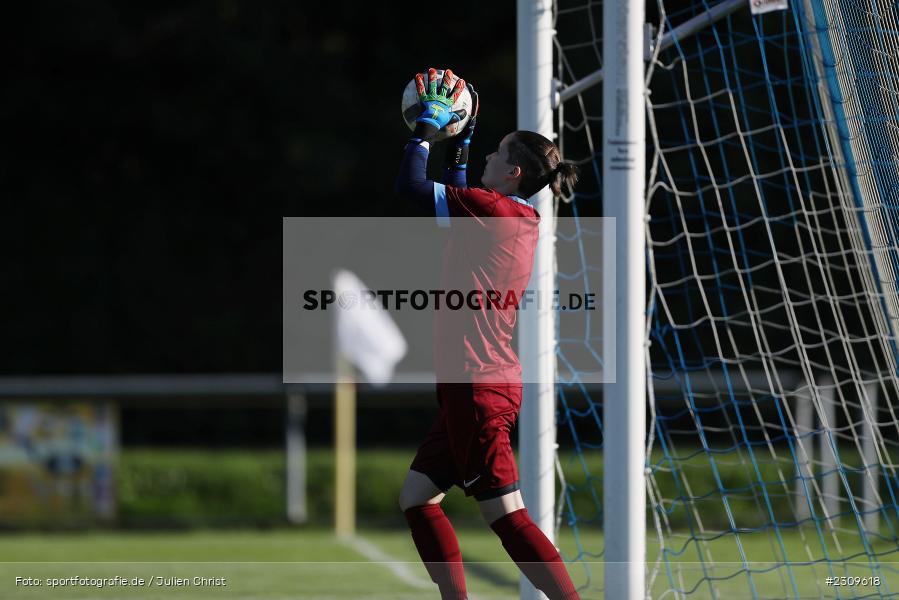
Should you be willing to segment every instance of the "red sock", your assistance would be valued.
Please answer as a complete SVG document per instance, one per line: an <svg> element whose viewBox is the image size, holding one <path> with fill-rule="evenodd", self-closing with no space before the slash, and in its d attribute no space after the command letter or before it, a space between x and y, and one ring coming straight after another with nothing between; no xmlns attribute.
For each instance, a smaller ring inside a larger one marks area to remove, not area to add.
<svg viewBox="0 0 899 600"><path fill-rule="evenodd" d="M450 522L439 504L428 504L407 509L404 513L411 530L412 538L426 568L432 579L439 586L442 600L465 600L467 595L462 558L456 535Z"/></svg>
<svg viewBox="0 0 899 600"><path fill-rule="evenodd" d="M555 547L530 518L525 507L501 517L492 523L491 527L498 536L510 556L533 585L544 593L551 600L579 600L579 596L568 574L564 563Z"/></svg>

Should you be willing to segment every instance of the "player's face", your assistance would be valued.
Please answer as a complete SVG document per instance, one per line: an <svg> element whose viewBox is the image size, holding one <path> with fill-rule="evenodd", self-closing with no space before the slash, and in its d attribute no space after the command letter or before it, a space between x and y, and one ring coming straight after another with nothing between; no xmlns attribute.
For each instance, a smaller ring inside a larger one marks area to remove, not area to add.
<svg viewBox="0 0 899 600"><path fill-rule="evenodd" d="M481 181L485 187L499 191L502 191L511 184L515 184L518 177L516 174L521 172L518 167L507 162L508 156L508 152L507 145L512 138L513 134L509 134L501 141L497 150L486 157L486 164Z"/></svg>

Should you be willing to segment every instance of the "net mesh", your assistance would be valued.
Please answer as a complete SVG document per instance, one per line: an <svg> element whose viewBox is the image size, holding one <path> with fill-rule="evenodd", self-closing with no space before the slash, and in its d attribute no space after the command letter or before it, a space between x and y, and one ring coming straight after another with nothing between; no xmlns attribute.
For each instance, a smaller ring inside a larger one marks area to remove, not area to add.
<svg viewBox="0 0 899 600"><path fill-rule="evenodd" d="M649 434L647 440L648 589L653 598L887 597L899 592L899 511L897 388L895 335L899 176L899 9L889 2L792 1L790 10L751 15L747 4L691 36L678 37L678 26L707 13L716 3L659 2L653 15L652 52L647 63L647 335L649 342ZM577 466L561 483L559 526L572 529L562 551L585 595L602 588L602 475L602 389L581 384L575 375L558 383L559 460ZM583 177L574 195L559 206L559 214L599 214L602 198L602 85L595 86L564 103L558 113L559 144L565 158L580 163ZM557 1L556 10L557 76L564 86L602 68L602 3ZM560 277L585 266L559 264Z"/></svg>

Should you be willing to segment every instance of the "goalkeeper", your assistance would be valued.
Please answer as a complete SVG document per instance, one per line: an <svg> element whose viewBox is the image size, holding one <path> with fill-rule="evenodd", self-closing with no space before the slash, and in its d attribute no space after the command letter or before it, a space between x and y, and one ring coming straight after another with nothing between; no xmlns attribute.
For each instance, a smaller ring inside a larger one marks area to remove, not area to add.
<svg viewBox="0 0 899 600"><path fill-rule="evenodd" d="M487 303L461 310L437 310L435 320L435 365L439 413L413 460L400 494L400 504L409 525L415 546L444 599L467 598L461 554L456 535L440 504L449 488L456 485L475 498L484 517L509 554L529 580L552 600L579 598L556 548L530 518L519 490L518 474L509 436L518 415L522 398L521 367L511 344L518 304ZM520 299L530 278L538 236L539 215L528 199L547 186L558 196L563 184L573 186L577 179L575 166L561 160L559 150L553 143L535 132L517 131L506 135L486 162L480 188L467 188L467 161L478 114L478 97L471 84L472 113L466 127L447 143L447 162L441 183L427 179L426 170L431 141L442 128L465 117L464 111L452 112L452 105L467 85L447 70L439 83L435 69L415 77L421 108L413 136L405 149L396 186L399 195L425 208L448 231L440 277L442 290L477 290L482 298L499 289Z"/></svg>

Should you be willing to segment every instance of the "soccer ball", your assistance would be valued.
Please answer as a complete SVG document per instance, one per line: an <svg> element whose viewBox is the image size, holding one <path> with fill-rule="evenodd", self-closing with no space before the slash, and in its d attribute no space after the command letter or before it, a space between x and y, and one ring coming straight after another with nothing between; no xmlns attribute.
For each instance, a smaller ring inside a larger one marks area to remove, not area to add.
<svg viewBox="0 0 899 600"><path fill-rule="evenodd" d="M466 87L452 106L453 111L466 109L466 116L459 121L448 125L439 131L433 141L439 141L457 134L464 128L469 119L472 108L472 100L471 95ZM421 114L421 108L414 78L409 81L404 91L401 106L403 118L410 129L414 131L416 118ZM438 86L442 83L444 70L437 69L437 76ZM425 83L427 85L427 75Z"/></svg>

